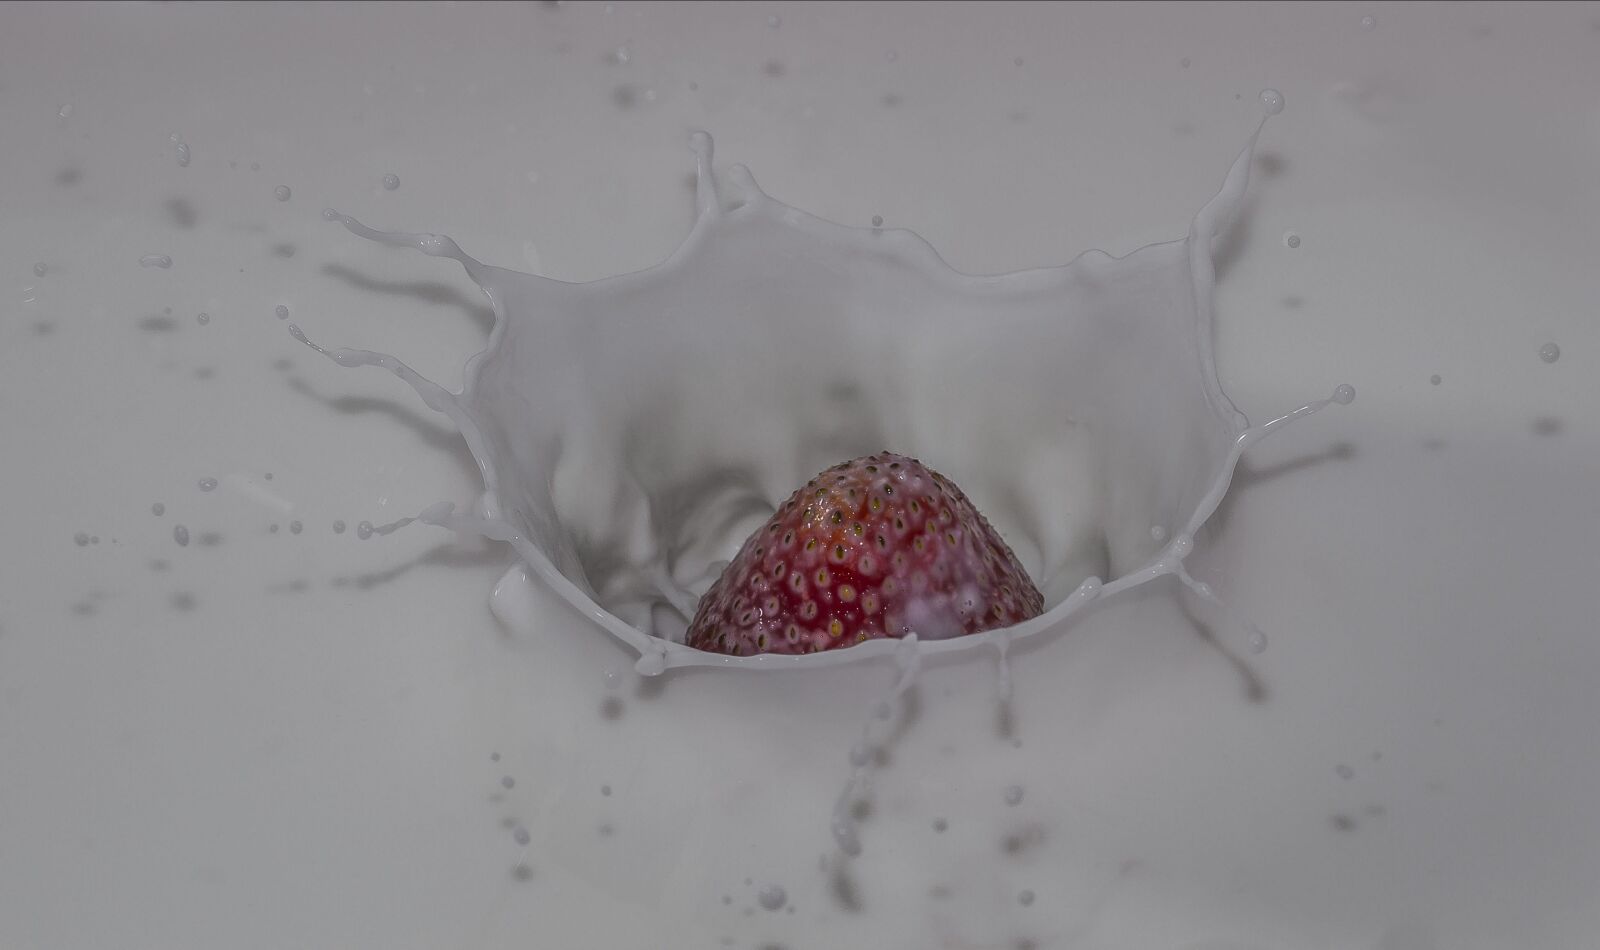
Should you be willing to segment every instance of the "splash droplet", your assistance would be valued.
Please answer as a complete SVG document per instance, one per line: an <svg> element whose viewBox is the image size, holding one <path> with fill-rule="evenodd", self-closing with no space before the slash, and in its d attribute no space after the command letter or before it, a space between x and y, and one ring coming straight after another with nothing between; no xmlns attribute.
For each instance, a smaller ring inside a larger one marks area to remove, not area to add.
<svg viewBox="0 0 1600 950"><path fill-rule="evenodd" d="M1554 363L1560 358L1561 352L1559 345L1553 342L1548 342L1541 347L1539 351L1539 357L1546 363Z"/></svg>
<svg viewBox="0 0 1600 950"><path fill-rule="evenodd" d="M1253 628L1250 633L1247 642L1249 651L1254 654L1259 654L1265 651L1267 647L1267 638L1265 633L1257 628Z"/></svg>
<svg viewBox="0 0 1600 950"><path fill-rule="evenodd" d="M37 277L42 277L46 275L49 269L47 264L43 262L38 262L33 265L32 270L33 274Z"/></svg>
<svg viewBox="0 0 1600 950"><path fill-rule="evenodd" d="M767 25L771 28L776 29L780 28L782 24L782 18L775 14L767 16Z"/></svg>
<svg viewBox="0 0 1600 950"><path fill-rule="evenodd" d="M287 202L292 197L292 192L289 186L280 184L274 188L274 196L277 201L282 202Z"/></svg>
<svg viewBox="0 0 1600 950"><path fill-rule="evenodd" d="M74 537L75 543L82 548L89 544L90 538L86 532L78 532Z"/></svg>
<svg viewBox="0 0 1600 950"><path fill-rule="evenodd" d="M1377 25L1377 21L1375 17L1371 15L1363 15L1360 19L1359 23L1362 30L1369 32L1375 29Z"/></svg>
<svg viewBox="0 0 1600 950"><path fill-rule="evenodd" d="M335 520L332 525L332 529L335 534L342 534L346 529L346 523L342 520Z"/></svg>
<svg viewBox="0 0 1600 950"><path fill-rule="evenodd" d="M198 480L197 484L200 491L205 492L211 492L218 486L218 482L216 478L210 477L203 477Z"/></svg>
<svg viewBox="0 0 1600 950"><path fill-rule="evenodd" d="M1356 392L1354 387L1348 384L1340 384L1335 390L1332 397L1333 401L1341 405L1349 405L1356 399Z"/></svg>
<svg viewBox="0 0 1600 950"><path fill-rule="evenodd" d="M882 227L884 220L881 215L874 215L871 220L872 225L874 228L878 228Z"/></svg>
<svg viewBox="0 0 1600 950"><path fill-rule="evenodd" d="M1291 230L1285 232L1283 238L1283 243L1289 248L1294 249L1299 247L1301 243L1301 239L1298 233Z"/></svg>
<svg viewBox="0 0 1600 950"><path fill-rule="evenodd" d="M374 532L374 527L372 523L364 520L358 523L356 531L357 537L362 540L367 540L371 538Z"/></svg>
<svg viewBox="0 0 1600 950"><path fill-rule="evenodd" d="M383 176L381 180L382 186L385 190L393 191L398 189L401 183L399 176L393 173L388 173Z"/></svg>
<svg viewBox="0 0 1600 950"><path fill-rule="evenodd" d="M1005 803L1009 806L1016 806L1024 799L1024 788L1020 785L1010 785L1004 791L1003 796Z"/></svg>
<svg viewBox="0 0 1600 950"><path fill-rule="evenodd" d="M1265 111L1269 115L1279 115L1285 107L1285 100L1282 94L1273 88L1263 89L1259 97Z"/></svg>
<svg viewBox="0 0 1600 950"><path fill-rule="evenodd" d="M301 521L296 520L290 522L289 529L291 533L297 535L301 533L303 529L303 525Z"/></svg>
<svg viewBox="0 0 1600 950"><path fill-rule="evenodd" d="M780 885L773 884L765 887L759 892L757 899L760 905L768 911L779 911L787 902L786 890Z"/></svg>
<svg viewBox="0 0 1600 950"><path fill-rule="evenodd" d="M507 775L500 778L500 783L503 788L509 790L514 788L516 783L514 777Z"/></svg>
<svg viewBox="0 0 1600 950"><path fill-rule="evenodd" d="M279 320L283 320L288 318L290 314L289 308L285 305L279 305L275 306L275 314Z"/></svg>
<svg viewBox="0 0 1600 950"><path fill-rule="evenodd" d="M140 257L138 262L141 267L150 268L170 269L172 265L172 257L165 255L145 255Z"/></svg>
<svg viewBox="0 0 1600 950"><path fill-rule="evenodd" d="M209 313L201 312L196 316L196 320L199 325L204 326L209 324L211 320Z"/></svg>
<svg viewBox="0 0 1600 950"><path fill-rule="evenodd" d="M152 503L151 510L152 514L157 517L160 517L164 515L166 509L164 504L160 502Z"/></svg>
<svg viewBox="0 0 1600 950"><path fill-rule="evenodd" d="M179 524L173 528L173 537L176 543L180 546L188 546L190 539L190 535L189 531L185 525Z"/></svg>
<svg viewBox="0 0 1600 950"><path fill-rule="evenodd" d="M1442 382L1442 378L1439 374L1434 374L1430 379L1430 383L1435 386L1439 386Z"/></svg>
<svg viewBox="0 0 1600 950"><path fill-rule="evenodd" d="M1025 907L1030 906L1034 903L1036 896L1032 890L1024 889L1018 893L1018 901L1020 905Z"/></svg>
<svg viewBox="0 0 1600 950"><path fill-rule="evenodd" d="M518 826L513 833L513 837L516 843L521 846L527 846L531 841L531 836L529 831L524 827Z"/></svg>
<svg viewBox="0 0 1600 950"><path fill-rule="evenodd" d="M181 167L188 167L191 160L191 155L190 148L186 143L180 142L175 145L175 153L176 163Z"/></svg>
<svg viewBox="0 0 1600 950"><path fill-rule="evenodd" d="M1352 767L1346 764L1340 764L1335 767L1335 773L1340 779L1348 781L1354 778L1355 773Z"/></svg>

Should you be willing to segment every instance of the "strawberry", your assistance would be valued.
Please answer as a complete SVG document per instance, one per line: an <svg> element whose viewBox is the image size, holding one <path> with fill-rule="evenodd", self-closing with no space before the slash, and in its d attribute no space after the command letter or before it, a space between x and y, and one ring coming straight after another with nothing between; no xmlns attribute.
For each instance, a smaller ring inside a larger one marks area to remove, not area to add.
<svg viewBox="0 0 1600 950"><path fill-rule="evenodd" d="M848 647L868 640L916 633L920 639L943 639L1011 625L1042 613L1042 596L997 532L952 482L913 459L885 452L835 465L798 489L744 545L700 602L685 642L696 649L738 656L762 653L804 654Z"/></svg>

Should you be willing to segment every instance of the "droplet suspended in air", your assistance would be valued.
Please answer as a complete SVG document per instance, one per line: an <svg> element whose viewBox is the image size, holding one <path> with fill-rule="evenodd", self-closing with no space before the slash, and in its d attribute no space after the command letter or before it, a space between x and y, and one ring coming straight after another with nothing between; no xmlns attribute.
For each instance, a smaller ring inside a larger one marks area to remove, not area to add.
<svg viewBox="0 0 1600 950"><path fill-rule="evenodd" d="M165 255L145 255L140 257L138 262L141 267L150 268L170 269L172 265L172 257Z"/></svg>
<svg viewBox="0 0 1600 950"><path fill-rule="evenodd" d="M32 270L36 277L41 277L45 276L49 269L47 264L43 262L38 262L33 265Z"/></svg>
<svg viewBox="0 0 1600 950"><path fill-rule="evenodd" d="M218 485L218 479L211 477L202 477L197 483L201 492L212 492Z"/></svg>
<svg viewBox="0 0 1600 950"><path fill-rule="evenodd" d="M1301 239L1297 232L1291 230L1285 232L1283 238L1283 242L1288 248L1295 249L1299 247L1301 243Z"/></svg>
<svg viewBox="0 0 1600 950"><path fill-rule="evenodd" d="M280 184L274 188L274 196L277 201L282 202L287 202L292 197L292 192L289 186Z"/></svg>
<svg viewBox="0 0 1600 950"><path fill-rule="evenodd" d="M1282 94L1274 89L1269 88L1262 91L1259 98L1263 105L1265 112L1269 115L1279 115L1285 107L1285 100Z"/></svg>
<svg viewBox="0 0 1600 950"><path fill-rule="evenodd" d="M763 888L758 894L757 900L762 907L769 911L779 911L787 902L787 892L781 885L772 884Z"/></svg>
<svg viewBox="0 0 1600 950"><path fill-rule="evenodd" d="M289 308L285 305L279 305L275 306L275 314L279 320L283 320L288 318L290 313Z"/></svg>
<svg viewBox="0 0 1600 950"><path fill-rule="evenodd" d="M387 173L381 178L382 187L386 190L392 191L397 190L400 186L400 180L399 176L393 173Z"/></svg>
<svg viewBox="0 0 1600 950"><path fill-rule="evenodd" d="M209 313L201 312L196 316L196 320L199 325L204 326L209 324L211 320Z"/></svg>
<svg viewBox="0 0 1600 950"><path fill-rule="evenodd" d="M176 163L181 167L188 167L191 161L191 155L190 148L185 142L178 142L175 147L175 151Z"/></svg>
<svg viewBox="0 0 1600 950"><path fill-rule="evenodd" d="M1371 15L1365 15L1360 18L1359 24L1362 30L1369 32L1374 30L1377 25L1377 21L1375 17Z"/></svg>
<svg viewBox="0 0 1600 950"><path fill-rule="evenodd" d="M1554 363L1560 358L1561 352L1559 345L1553 342L1549 342L1540 347L1539 354L1540 359L1546 363Z"/></svg>

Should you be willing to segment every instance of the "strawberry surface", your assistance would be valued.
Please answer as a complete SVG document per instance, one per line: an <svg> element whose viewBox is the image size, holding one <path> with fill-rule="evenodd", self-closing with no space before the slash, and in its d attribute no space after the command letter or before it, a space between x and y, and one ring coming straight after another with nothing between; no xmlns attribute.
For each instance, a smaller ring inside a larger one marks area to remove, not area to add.
<svg viewBox="0 0 1600 950"><path fill-rule="evenodd" d="M696 649L738 656L762 653L803 654L848 647L871 639L901 637L914 632L921 639L943 639L1011 625L1041 614L1043 598L1008 546L957 486L914 459L885 452L842 463L819 474L791 496L748 540L700 602L685 642Z"/></svg>

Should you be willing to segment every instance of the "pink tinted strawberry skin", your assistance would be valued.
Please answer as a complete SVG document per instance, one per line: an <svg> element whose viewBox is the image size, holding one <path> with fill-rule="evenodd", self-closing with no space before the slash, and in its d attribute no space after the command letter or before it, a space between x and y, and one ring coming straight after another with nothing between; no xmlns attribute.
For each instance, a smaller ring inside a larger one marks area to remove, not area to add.
<svg viewBox="0 0 1600 950"><path fill-rule="evenodd" d="M901 637L914 631L922 639L940 639L1009 626L1042 613L1042 596L998 533L952 482L907 456L881 453L835 465L796 491L746 543L701 601L685 640L693 648L736 656L764 653L802 654L849 647L872 639Z"/></svg>

